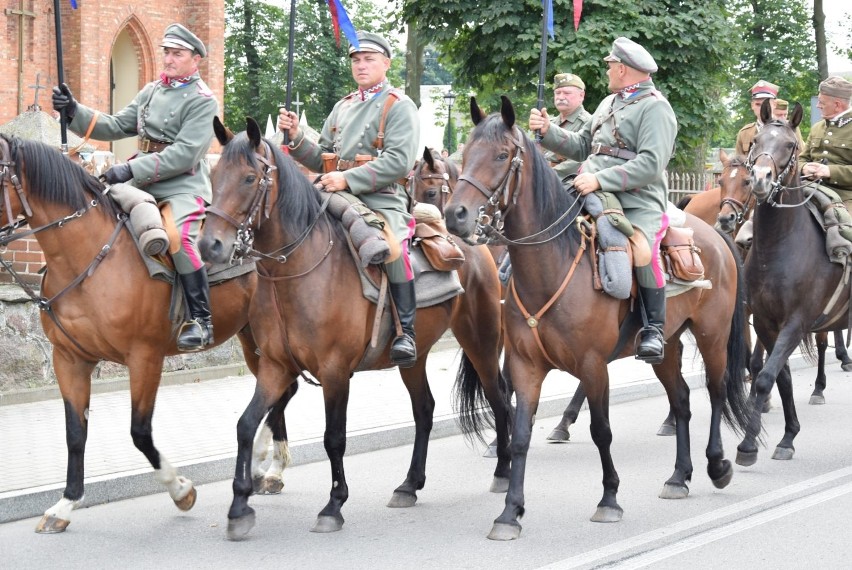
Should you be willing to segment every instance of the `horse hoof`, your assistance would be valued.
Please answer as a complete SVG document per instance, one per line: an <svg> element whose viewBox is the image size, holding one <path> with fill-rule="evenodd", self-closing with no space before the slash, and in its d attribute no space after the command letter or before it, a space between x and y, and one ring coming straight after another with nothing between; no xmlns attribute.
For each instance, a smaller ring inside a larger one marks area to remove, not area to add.
<svg viewBox="0 0 852 570"><path fill-rule="evenodd" d="M689 488L685 485L675 484L666 482L658 497L664 499L683 499L688 497L689 493Z"/></svg>
<svg viewBox="0 0 852 570"><path fill-rule="evenodd" d="M731 465L729 461L725 460L726 468L722 475L714 479L711 476L711 480L714 486L718 489L723 489L731 482L733 474L733 470Z"/></svg>
<svg viewBox="0 0 852 570"><path fill-rule="evenodd" d="M36 528L36 533L45 534L52 534L64 532L70 523L70 520L61 519L51 515L44 515L39 522Z"/></svg>
<svg viewBox="0 0 852 570"><path fill-rule="evenodd" d="M595 514L590 518L591 522L608 523L618 522L621 521L623 514L623 509L620 507L605 507L599 506L596 510Z"/></svg>
<svg viewBox="0 0 852 570"><path fill-rule="evenodd" d="M520 537L521 525L519 524L495 523L487 537L489 540L504 541L515 540Z"/></svg>
<svg viewBox="0 0 852 570"><path fill-rule="evenodd" d="M570 434L568 430L557 427L546 437L547 441L558 443L570 442Z"/></svg>
<svg viewBox="0 0 852 570"><path fill-rule="evenodd" d="M415 506L417 499L416 495L414 494L395 491L390 501L388 502L387 506L391 508L409 508Z"/></svg>
<svg viewBox="0 0 852 570"><path fill-rule="evenodd" d="M676 436L676 429L674 425L666 423L662 423L656 434L659 436Z"/></svg>
<svg viewBox="0 0 852 570"><path fill-rule="evenodd" d="M812 405L824 405L825 403L825 399L823 395L812 394L809 400L809 404Z"/></svg>
<svg viewBox="0 0 852 570"><path fill-rule="evenodd" d="M761 408L761 413L768 413L772 408L772 404L771 402L768 398L764 403L762 409Z"/></svg>
<svg viewBox="0 0 852 570"><path fill-rule="evenodd" d="M284 487L283 479L270 477L261 478L255 479L253 483L254 493L260 495L273 495L280 494Z"/></svg>
<svg viewBox="0 0 852 570"><path fill-rule="evenodd" d="M235 541L240 541L245 539L250 531L255 526L255 514L253 511L246 515L236 519L228 519L227 536L228 540Z"/></svg>
<svg viewBox="0 0 852 570"><path fill-rule="evenodd" d="M794 453L794 448L780 447L780 446L775 449L771 459L780 460L792 460Z"/></svg>
<svg viewBox="0 0 852 570"><path fill-rule="evenodd" d="M183 511L189 511L194 505L196 501L197 497L197 491L193 486L184 498L174 501L176 506Z"/></svg>
<svg viewBox="0 0 852 570"><path fill-rule="evenodd" d="M845 362L841 364L841 369L848 372L852 371L852 362Z"/></svg>
<svg viewBox="0 0 852 570"><path fill-rule="evenodd" d="M497 477L495 476L492 481L490 492L495 493L507 493L509 486L509 479L504 477Z"/></svg>
<svg viewBox="0 0 852 570"><path fill-rule="evenodd" d="M755 464L757 460L758 451L750 452L744 452L738 450L735 462L739 465L744 466L750 466Z"/></svg>
<svg viewBox="0 0 852 570"><path fill-rule="evenodd" d="M252 481L253 493L256 494L265 494L265 478L262 476L256 476L258 477L253 477Z"/></svg>
<svg viewBox="0 0 852 570"><path fill-rule="evenodd" d="M496 458L498 457L497 452L497 447L494 445L489 445L483 455L484 458Z"/></svg>
<svg viewBox="0 0 852 570"><path fill-rule="evenodd" d="M342 516L338 517L330 516L318 516L315 525L310 531L316 533L327 533L336 532L341 530L344 522Z"/></svg>

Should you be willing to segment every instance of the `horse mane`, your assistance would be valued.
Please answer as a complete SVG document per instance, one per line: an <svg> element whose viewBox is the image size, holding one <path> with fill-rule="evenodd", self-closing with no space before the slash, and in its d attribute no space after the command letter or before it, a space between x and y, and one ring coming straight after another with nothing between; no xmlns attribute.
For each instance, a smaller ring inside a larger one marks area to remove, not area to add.
<svg viewBox="0 0 852 570"><path fill-rule="evenodd" d="M283 153L277 145L268 140L264 139L272 151L278 174L277 210L281 227L291 235L301 235L320 214L320 193L298 168L295 161ZM240 132L222 148L222 158L229 162L240 159L244 160L253 168L260 168L256 159L256 150L245 132Z"/></svg>
<svg viewBox="0 0 852 570"><path fill-rule="evenodd" d="M576 195L573 190L569 193L565 190L559 177L550 165L538 145L531 140L521 128L513 129L508 128L499 113L493 113L479 123L472 132L470 142L482 139L488 143L497 144L503 143L507 137L519 136L524 148L521 159L532 162L532 182L526 182L516 192L532 191L533 195L532 200L535 216L541 223L539 230L545 228L571 208L580 209L583 201L575 201ZM577 214L567 216L563 223L540 239L547 239L563 229L565 224L572 224ZM571 230L562 232L556 240L557 243L577 234L576 228L572 226Z"/></svg>
<svg viewBox="0 0 852 570"><path fill-rule="evenodd" d="M85 209L93 198L97 198L106 215L115 216L120 213L120 209L112 199L102 199L104 186L98 179L90 174L79 164L70 159L55 148L41 142L22 139L13 136L1 135L8 144L18 177L26 180L29 192L37 199L67 206L75 210Z"/></svg>

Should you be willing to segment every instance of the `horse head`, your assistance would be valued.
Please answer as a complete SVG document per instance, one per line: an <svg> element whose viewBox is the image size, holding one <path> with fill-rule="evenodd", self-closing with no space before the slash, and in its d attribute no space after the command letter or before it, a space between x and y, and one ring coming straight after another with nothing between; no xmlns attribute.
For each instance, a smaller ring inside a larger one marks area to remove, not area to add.
<svg viewBox="0 0 852 570"><path fill-rule="evenodd" d="M745 220L749 218L755 202L754 196L751 190L751 174L747 167L745 158L740 156L729 156L722 150L719 155L723 166L719 181L721 205L717 218L717 225L720 230L726 233L731 234L738 230Z"/></svg>
<svg viewBox="0 0 852 570"><path fill-rule="evenodd" d="M442 157L431 149L424 147L423 157L416 165L410 180L410 191L414 199L418 202L426 203L434 205L443 211L445 202L452 193L457 182L459 173L454 163Z"/></svg>
<svg viewBox="0 0 852 570"><path fill-rule="evenodd" d="M206 209L208 214L199 244L202 255L206 260L220 263L246 255L252 246L253 234L270 215L272 206L276 201L278 191L276 158L272 146L262 138L259 124L251 117L246 117L246 131L237 135L224 126L217 116L213 120L214 133L222 148L221 156L211 175L213 198L212 204Z"/></svg>
<svg viewBox="0 0 852 570"><path fill-rule="evenodd" d="M530 147L528 139L515 124L516 116L511 102L506 96L501 96L501 113L487 116L479 107L474 96L470 101L471 116L475 126L465 147L465 162L455 190L444 210L448 229L471 243L485 243L492 230L501 231L505 212L516 201L524 165L524 153Z"/></svg>
<svg viewBox="0 0 852 570"><path fill-rule="evenodd" d="M774 196L782 190L797 186L798 176L797 161L799 150L796 128L802 120L803 112L801 105L797 102L794 106L793 112L789 121L773 119L771 107L768 99L761 105L760 118L763 126L755 137L748 159L748 166L751 171L752 190L758 203L765 201L775 202Z"/></svg>

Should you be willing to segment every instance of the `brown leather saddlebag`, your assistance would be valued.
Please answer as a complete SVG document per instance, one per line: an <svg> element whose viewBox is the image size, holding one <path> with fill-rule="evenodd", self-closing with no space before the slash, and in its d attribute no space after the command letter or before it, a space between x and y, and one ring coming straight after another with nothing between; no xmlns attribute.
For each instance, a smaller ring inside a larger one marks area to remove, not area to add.
<svg viewBox="0 0 852 570"><path fill-rule="evenodd" d="M450 271L461 268L465 260L464 254L446 229L442 220L416 223L414 244L419 245L430 264L438 271Z"/></svg>
<svg viewBox="0 0 852 570"><path fill-rule="evenodd" d="M669 227L666 234L661 242L661 248L668 273L683 281L694 281L704 278L704 269L699 255L701 250L695 245L693 237L693 229L686 227Z"/></svg>

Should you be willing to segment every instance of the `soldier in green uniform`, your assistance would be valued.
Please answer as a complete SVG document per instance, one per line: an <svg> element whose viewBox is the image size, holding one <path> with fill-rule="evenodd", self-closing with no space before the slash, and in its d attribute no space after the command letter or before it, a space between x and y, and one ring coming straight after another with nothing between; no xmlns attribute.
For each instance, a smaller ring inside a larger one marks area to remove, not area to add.
<svg viewBox="0 0 852 570"><path fill-rule="evenodd" d="M773 109L773 113L777 102L778 86L763 80L759 80L751 89L751 101L750 106L756 118L756 120L747 124L741 128L737 135L735 146L735 154L742 156L747 156L752 145L755 135L759 132L763 125L760 119L760 108L765 99L769 99Z"/></svg>
<svg viewBox="0 0 852 570"><path fill-rule="evenodd" d="M786 121L788 113L789 102L780 98L776 99L775 106L773 113L773 118Z"/></svg>
<svg viewBox="0 0 852 570"><path fill-rule="evenodd" d="M529 123L530 130L542 130L542 146L563 156L583 161L573 187L582 195L599 190L617 193L625 214L630 221L647 239L652 253L651 264L636 268L641 300L647 317L647 326L643 327L636 350L636 358L651 363L661 363L664 354L665 294L665 281L659 254L660 242L668 226L666 211L668 190L664 172L673 153L677 129L676 117L669 103L654 86L649 74L657 71L655 60L642 46L622 36L613 42L611 53L604 58L608 66L609 89L612 93L601 102L589 123L579 132L575 133L550 125L546 111L531 109Z"/></svg>
<svg viewBox="0 0 852 570"><path fill-rule="evenodd" d="M306 138L299 128L297 113L282 110L279 115L278 128L289 133L291 156L312 171L323 171L323 153L335 153L338 167L322 175L319 184L328 192L350 192L383 217L403 247L400 258L385 265L390 283L390 290L399 314L403 334L394 339L390 353L392 361L400 367L412 367L417 359L414 328L416 301L408 247L414 231L414 220L410 213L405 188L397 182L408 175L416 162L419 136L419 120L415 104L403 92L389 85L386 74L391 64L392 50L387 40L376 34L357 31L358 47L350 46L349 55L353 77L358 86L357 90L337 102L325 122L317 144ZM379 132L380 127L384 128L383 137Z"/></svg>
<svg viewBox="0 0 852 570"><path fill-rule="evenodd" d="M852 210L852 111L849 106L852 95L852 83L838 76L832 76L820 83L817 107L824 118L812 126L807 144L799 155L798 167L805 178L822 180L821 184L835 191L844 202L847 208Z"/></svg>
<svg viewBox="0 0 852 570"><path fill-rule="evenodd" d="M191 318L181 327L177 343L181 351L198 351L213 342L207 273L196 243L207 205L212 196L208 165L205 158L213 137L213 117L218 113L218 104L212 92L199 75L198 64L207 53L204 43L180 23L167 26L162 42L164 67L160 79L145 85L130 104L113 115L102 114L77 102L66 84L53 88L53 106L55 110L65 109L70 129L81 135L92 126L91 137L101 140L115 140L137 135L139 152L126 162L115 165L103 173L103 177L108 184L127 182L150 193L159 203L168 202L181 239L179 251L171 255L184 290Z"/></svg>
<svg viewBox="0 0 852 570"><path fill-rule="evenodd" d="M578 132L591 120L591 114L585 110L583 103L585 95L585 84L578 76L568 73L562 73L554 75L554 105L559 112L558 116L552 118L551 123L567 131ZM577 173L581 162L569 159L548 150L546 157L561 179L565 179L569 176Z"/></svg>

